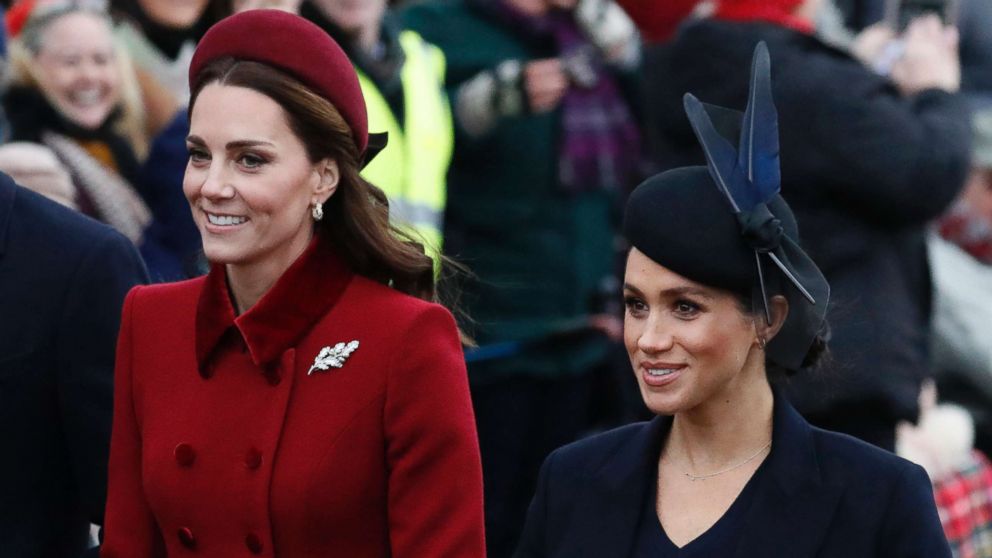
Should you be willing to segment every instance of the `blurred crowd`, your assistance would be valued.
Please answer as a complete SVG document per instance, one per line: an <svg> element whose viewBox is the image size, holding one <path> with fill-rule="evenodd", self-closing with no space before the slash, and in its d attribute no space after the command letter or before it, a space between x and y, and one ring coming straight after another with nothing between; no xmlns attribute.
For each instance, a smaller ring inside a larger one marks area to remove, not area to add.
<svg viewBox="0 0 992 558"><path fill-rule="evenodd" d="M153 282L184 280L206 272L198 234L182 190L187 154L188 67L197 41L214 22L237 11L270 7L295 12L317 24L339 42L360 74L372 132L388 132L388 145L362 174L388 194L392 217L418 237L436 260L447 255L469 270L446 280L459 297L464 329L474 342L465 350L484 465L488 551L497 558L512 554L541 463L551 450L590 433L646 416L622 344L621 268L627 249L618 236L621 209L631 188L656 171L704 162L681 104L686 91L711 104L744 108L751 52L760 40L769 44L782 141L782 193L796 212L804 245L832 284L830 363L814 372L781 379L794 403L813 424L853 435L919 461L931 472L947 534L958 557L992 556L992 494L985 455L992 450L992 206L992 4L986 0L923 2L869 0L432 0L22 0L5 3L0 169L21 185L114 228L137 247Z"/></svg>

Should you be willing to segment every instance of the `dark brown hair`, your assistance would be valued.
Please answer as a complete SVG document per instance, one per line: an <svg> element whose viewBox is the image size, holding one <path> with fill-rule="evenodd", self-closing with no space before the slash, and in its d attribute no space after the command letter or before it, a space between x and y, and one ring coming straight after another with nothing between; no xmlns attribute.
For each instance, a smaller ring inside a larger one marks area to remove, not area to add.
<svg viewBox="0 0 992 558"><path fill-rule="evenodd" d="M409 234L390 223L387 197L382 190L360 177L360 157L351 130L337 109L327 100L288 74L263 63L223 58L209 63L196 77L191 86L190 115L198 95L206 85L214 82L251 89L269 97L281 106L286 113L290 127L306 147L308 157L313 163L329 157L336 161L340 172L340 181L336 192L324 205L325 218L317 224L317 232L329 239L354 272L408 294L430 301L438 301L433 262L425 253L423 246Z"/></svg>

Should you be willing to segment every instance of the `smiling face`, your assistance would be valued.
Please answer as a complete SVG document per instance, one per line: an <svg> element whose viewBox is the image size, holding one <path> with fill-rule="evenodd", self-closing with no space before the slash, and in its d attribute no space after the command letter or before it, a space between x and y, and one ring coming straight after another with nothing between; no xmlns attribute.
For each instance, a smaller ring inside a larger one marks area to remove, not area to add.
<svg viewBox="0 0 992 558"><path fill-rule="evenodd" d="M37 79L41 88L58 111L69 120L87 129L97 129L106 119L120 100L120 78L110 26L104 18L87 12L73 12L60 17L51 23L42 35L41 48L34 59Z"/></svg>
<svg viewBox="0 0 992 558"><path fill-rule="evenodd" d="M699 284L679 275L656 263L636 249L632 249L627 262L624 290L625 306L624 340L645 404L655 414L671 415L717 401L730 400L727 394L743 390L748 382L765 381L763 360L765 355L757 346L757 333L754 319L742 311L739 299L731 293Z"/></svg>
<svg viewBox="0 0 992 558"><path fill-rule="evenodd" d="M314 163L308 158L305 146L291 129L285 111L272 99L251 89L211 83L201 90L192 109L190 134L187 140L190 156L184 179L183 187L202 237L204 252L211 262L242 266L260 265L284 270L304 251L313 233L311 206L316 202L326 202L337 186L339 176L336 163L328 158Z"/></svg>

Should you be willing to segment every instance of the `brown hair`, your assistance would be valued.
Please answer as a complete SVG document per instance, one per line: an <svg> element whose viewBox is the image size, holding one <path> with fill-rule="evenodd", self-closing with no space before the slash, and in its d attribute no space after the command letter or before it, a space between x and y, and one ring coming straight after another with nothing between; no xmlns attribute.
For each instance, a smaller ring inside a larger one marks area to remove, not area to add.
<svg viewBox="0 0 992 558"><path fill-rule="evenodd" d="M340 172L340 181L336 192L324 205L325 217L317 226L318 233L325 235L355 272L407 294L431 301L438 301L433 262L425 253L423 246L408 233L390 223L387 197L382 190L360 177L360 157L351 130L337 109L327 100L288 74L265 64L223 57L208 64L196 77L191 86L190 115L198 95L207 84L217 82L226 85L248 88L263 94L277 102L286 112L290 127L305 145L309 159L314 163L328 157L336 161Z"/></svg>

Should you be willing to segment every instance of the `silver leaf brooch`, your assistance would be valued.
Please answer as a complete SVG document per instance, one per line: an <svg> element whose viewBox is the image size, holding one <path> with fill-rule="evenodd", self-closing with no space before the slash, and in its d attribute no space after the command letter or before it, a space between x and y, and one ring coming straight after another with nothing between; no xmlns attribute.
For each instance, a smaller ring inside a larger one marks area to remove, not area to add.
<svg viewBox="0 0 992 558"><path fill-rule="evenodd" d="M359 341L354 340L348 343L341 342L331 347L330 346L322 348L308 372L309 375L316 371L326 371L332 368L342 368L345 362L348 358L359 346Z"/></svg>

